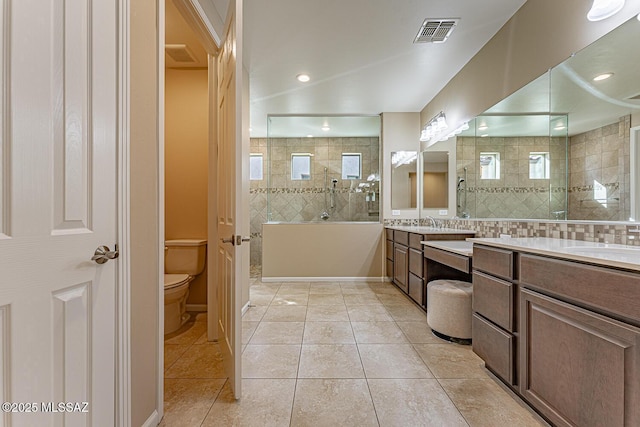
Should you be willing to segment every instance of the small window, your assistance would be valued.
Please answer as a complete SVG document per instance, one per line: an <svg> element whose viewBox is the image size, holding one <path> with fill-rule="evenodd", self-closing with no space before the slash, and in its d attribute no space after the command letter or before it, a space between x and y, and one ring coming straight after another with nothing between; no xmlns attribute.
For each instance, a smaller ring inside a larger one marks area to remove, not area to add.
<svg viewBox="0 0 640 427"><path fill-rule="evenodd" d="M361 153L342 153L342 179L361 179Z"/></svg>
<svg viewBox="0 0 640 427"><path fill-rule="evenodd" d="M550 179L550 161L548 152L530 152L529 155L529 179Z"/></svg>
<svg viewBox="0 0 640 427"><path fill-rule="evenodd" d="M480 179L500 179L500 153L480 152L480 172L481 170Z"/></svg>
<svg viewBox="0 0 640 427"><path fill-rule="evenodd" d="M293 153L291 156L291 180L311 180L311 153Z"/></svg>
<svg viewBox="0 0 640 427"><path fill-rule="evenodd" d="M263 154L259 153L250 153L250 180L263 180Z"/></svg>

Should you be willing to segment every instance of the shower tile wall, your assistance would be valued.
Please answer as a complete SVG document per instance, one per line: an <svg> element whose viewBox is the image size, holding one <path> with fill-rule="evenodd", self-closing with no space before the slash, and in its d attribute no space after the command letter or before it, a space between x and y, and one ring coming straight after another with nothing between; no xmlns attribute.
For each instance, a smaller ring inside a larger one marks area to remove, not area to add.
<svg viewBox="0 0 640 427"><path fill-rule="evenodd" d="M564 218L565 204L565 189L566 159L565 138L533 137L487 137L483 138L459 137L457 141L457 173L460 178L465 176L464 168L466 168L467 211L471 217L488 218L548 218L552 215L559 218ZM551 172L550 179L529 179L529 157L531 152L550 152ZM480 152L500 153L500 179L480 179Z"/></svg>
<svg viewBox="0 0 640 427"><path fill-rule="evenodd" d="M621 220L625 221L629 219L630 211L630 116L625 116L620 118L618 122L571 137L569 145L570 164L569 171L569 219L614 221ZM607 194L599 195L594 192L594 186L599 184L605 188Z"/></svg>
<svg viewBox="0 0 640 427"><path fill-rule="evenodd" d="M321 221L319 216L325 209L324 168L328 168L328 185L331 186L331 179L338 179L335 197L335 209L328 206L326 210L331 215L329 221L379 221L379 183L375 184L375 201L366 201L367 192L358 187L360 183L367 183L367 177L371 174L379 174L379 138L357 138L271 138L269 149L266 138L252 138L250 142L251 146L251 153L262 153L264 161L264 179L259 181L255 180L250 183L251 245L251 265L261 265L262 241L261 231L263 223L268 221L295 222ZM341 166L342 153L362 153L362 180L341 180ZM311 180L291 180L291 153L312 153ZM268 202L272 217L268 218ZM326 204L330 203L328 192ZM270 184L267 178L271 174Z"/></svg>

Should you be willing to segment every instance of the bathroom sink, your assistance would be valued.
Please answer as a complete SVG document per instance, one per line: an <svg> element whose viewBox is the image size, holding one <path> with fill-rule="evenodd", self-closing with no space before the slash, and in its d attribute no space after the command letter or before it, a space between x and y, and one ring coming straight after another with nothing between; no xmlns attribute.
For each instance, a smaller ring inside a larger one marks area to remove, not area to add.
<svg viewBox="0 0 640 427"><path fill-rule="evenodd" d="M640 257L640 248L631 248L609 247L588 247L568 247L563 249L563 251L569 253L579 255L595 256L602 255L618 255L631 256L635 255Z"/></svg>

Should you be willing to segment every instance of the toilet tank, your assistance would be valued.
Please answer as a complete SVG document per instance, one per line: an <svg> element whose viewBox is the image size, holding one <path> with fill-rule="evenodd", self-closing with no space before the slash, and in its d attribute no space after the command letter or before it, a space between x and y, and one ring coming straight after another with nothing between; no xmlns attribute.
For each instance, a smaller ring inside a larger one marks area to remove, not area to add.
<svg viewBox="0 0 640 427"><path fill-rule="evenodd" d="M165 273L172 274L177 274L181 273L193 276L200 274L204 268L206 257L206 249L207 241L199 239L177 239L165 241Z"/></svg>

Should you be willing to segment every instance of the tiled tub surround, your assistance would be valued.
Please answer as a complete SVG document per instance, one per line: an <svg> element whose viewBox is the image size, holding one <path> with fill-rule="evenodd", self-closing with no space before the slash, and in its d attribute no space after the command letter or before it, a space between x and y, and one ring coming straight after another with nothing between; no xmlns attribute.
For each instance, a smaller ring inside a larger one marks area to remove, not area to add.
<svg viewBox="0 0 640 427"><path fill-rule="evenodd" d="M467 212L473 217L490 218L549 218L555 211L557 215L564 215L566 200L565 196L566 158L566 138L532 137L475 137L462 137L457 139L457 155L456 168L458 177L465 177L464 167L466 169ZM529 179L529 155L537 152L549 152L551 171L549 179ZM500 172L499 179L480 179L480 153L498 153L500 157Z"/></svg>
<svg viewBox="0 0 640 427"><path fill-rule="evenodd" d="M445 219L440 221L445 228L472 230L477 232L476 237L489 238L497 238L502 234L506 234L512 237L546 237L604 243L611 243L627 245L640 246L640 223L625 223L546 221L498 219ZM418 220L413 219L405 220L384 220L385 227L406 225L407 226L415 226L419 223L425 226L429 223L427 219Z"/></svg>
<svg viewBox="0 0 640 427"><path fill-rule="evenodd" d="M261 227L266 221L289 222L302 222L321 221L320 215L325 209L325 194L327 199L327 210L330 222L353 221L379 221L379 182L374 183L375 199L359 187L360 183L372 184L366 180L369 174L379 174L379 138L346 138L251 138L251 153L263 154L264 168L263 179L250 181L251 261L251 265L261 265L262 242ZM291 180L291 157L292 153L312 153L311 170L311 180ZM341 179L342 153L361 153L362 179L354 180ZM334 198L336 208L330 209L330 193L324 188L324 167L328 168L327 177L329 187L333 178L338 180Z"/></svg>
<svg viewBox="0 0 640 427"><path fill-rule="evenodd" d="M564 137L537 137L499 138L463 137L457 139L457 173L460 178L466 176L463 168L467 168L467 211L472 217L485 218L503 218L564 219L565 210L569 220L623 221L629 219L630 205L630 136L631 116L623 116L616 122L569 138L567 148ZM551 167L550 179L529 179L529 155L536 152L549 152ZM501 166L500 179L480 179L479 157L482 152L499 153ZM593 191L602 188L603 196ZM568 170L568 180L565 184L565 175Z"/></svg>

